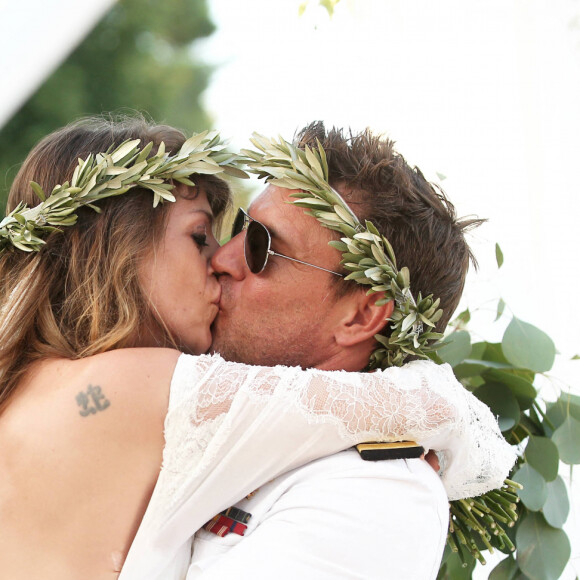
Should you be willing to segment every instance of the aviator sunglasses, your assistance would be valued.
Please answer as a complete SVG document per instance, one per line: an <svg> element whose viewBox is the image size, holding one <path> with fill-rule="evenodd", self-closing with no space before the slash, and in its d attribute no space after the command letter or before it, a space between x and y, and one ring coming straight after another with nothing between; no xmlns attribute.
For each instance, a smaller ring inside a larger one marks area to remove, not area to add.
<svg viewBox="0 0 580 580"><path fill-rule="evenodd" d="M246 235L244 242L244 254L247 265L251 272L255 274L261 273L264 269L270 255L281 257L296 262L343 277L343 274L306 262L275 252L271 248L271 236L269 230L261 223L250 216L240 207L233 223L231 237L232 239L245 229Z"/></svg>

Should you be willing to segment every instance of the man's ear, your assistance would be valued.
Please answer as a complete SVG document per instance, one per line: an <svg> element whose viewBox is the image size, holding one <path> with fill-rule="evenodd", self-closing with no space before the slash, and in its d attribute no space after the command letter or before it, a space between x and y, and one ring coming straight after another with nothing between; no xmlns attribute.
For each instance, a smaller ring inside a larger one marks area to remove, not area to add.
<svg viewBox="0 0 580 580"><path fill-rule="evenodd" d="M345 310L345 314L335 329L335 338L338 345L343 347L356 345L372 338L383 329L394 308L393 300L381 305L376 303L385 297L383 292L366 295L365 290L353 294Z"/></svg>

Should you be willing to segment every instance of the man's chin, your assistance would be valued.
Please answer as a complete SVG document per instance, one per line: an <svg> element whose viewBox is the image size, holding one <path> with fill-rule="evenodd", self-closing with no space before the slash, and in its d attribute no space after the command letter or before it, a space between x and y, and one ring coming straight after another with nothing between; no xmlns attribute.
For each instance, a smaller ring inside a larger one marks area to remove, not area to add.
<svg viewBox="0 0 580 580"><path fill-rule="evenodd" d="M226 360L233 362L238 362L248 364L261 364L248 359L248 355L253 354L247 352L247 348L248 344L254 344L249 341L243 332L243 328L236 331L237 327L232 326L224 315L220 312L211 326L212 342L208 352L211 354L218 354Z"/></svg>
<svg viewBox="0 0 580 580"><path fill-rule="evenodd" d="M211 327L212 342L208 352L211 354L219 354L228 360L235 360L228 356L230 349L228 345L227 335L224 334L219 323L216 319Z"/></svg>
<svg viewBox="0 0 580 580"><path fill-rule="evenodd" d="M210 330L212 338L212 342L208 351L209 354L219 354L219 350L218 346L219 340L218 338L220 333L219 324L219 319L220 315L218 311L218 314L210 326Z"/></svg>
<svg viewBox="0 0 580 580"><path fill-rule="evenodd" d="M227 361L244 363L246 362L237 349L235 343L233 344L222 335L218 332L215 335L212 331L213 340L209 350L209 354L218 354Z"/></svg>

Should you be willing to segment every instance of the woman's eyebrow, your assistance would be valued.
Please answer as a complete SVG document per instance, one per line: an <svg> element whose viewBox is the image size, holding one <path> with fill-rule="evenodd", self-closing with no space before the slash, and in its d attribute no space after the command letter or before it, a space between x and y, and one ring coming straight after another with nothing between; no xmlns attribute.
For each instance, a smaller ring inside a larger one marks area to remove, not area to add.
<svg viewBox="0 0 580 580"><path fill-rule="evenodd" d="M209 219L210 223L212 223L214 219L213 213L210 211L203 209L198 208L194 208L189 212L193 214L198 213L204 214Z"/></svg>

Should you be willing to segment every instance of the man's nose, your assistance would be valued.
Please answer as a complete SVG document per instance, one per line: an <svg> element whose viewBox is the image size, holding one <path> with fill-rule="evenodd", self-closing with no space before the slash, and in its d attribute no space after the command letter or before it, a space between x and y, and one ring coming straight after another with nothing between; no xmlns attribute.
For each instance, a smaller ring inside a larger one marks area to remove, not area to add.
<svg viewBox="0 0 580 580"><path fill-rule="evenodd" d="M243 279L246 273L247 267L245 261L243 243L244 245L245 232L241 232L227 243L220 247L213 256L211 260L211 267L217 275L222 275L226 274L231 276L237 280Z"/></svg>

